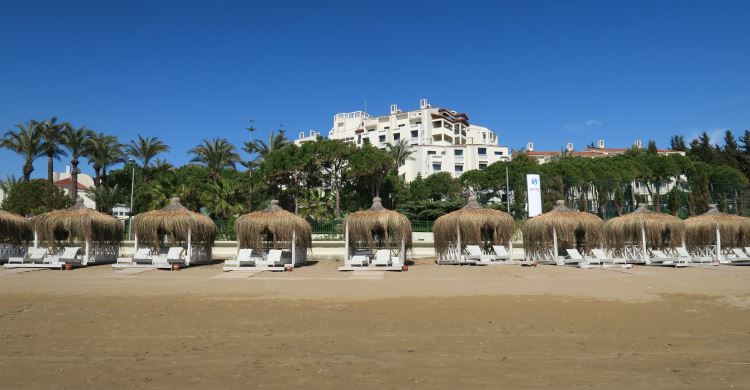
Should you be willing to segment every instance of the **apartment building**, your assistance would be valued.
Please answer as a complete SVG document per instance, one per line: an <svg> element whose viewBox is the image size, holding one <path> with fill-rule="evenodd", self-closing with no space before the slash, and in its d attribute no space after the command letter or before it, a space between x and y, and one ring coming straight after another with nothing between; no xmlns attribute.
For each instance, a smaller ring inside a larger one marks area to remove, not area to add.
<svg viewBox="0 0 750 390"><path fill-rule="evenodd" d="M406 181L411 181L419 175L425 177L436 172L448 172L454 177L458 177L464 172L474 169L482 169L493 163L510 159L508 146L499 146L497 134L486 127L471 124L466 114L430 105L426 99L421 99L418 109L404 112L395 104L391 105L389 115L376 116L360 111L336 114L333 119L333 126L328 135L330 139L337 139L360 146L367 142L376 147L385 149L387 145L406 140L412 147L413 152L412 157L398 172L404 176ZM311 131L310 136L301 133L295 144L314 141L318 134Z"/></svg>

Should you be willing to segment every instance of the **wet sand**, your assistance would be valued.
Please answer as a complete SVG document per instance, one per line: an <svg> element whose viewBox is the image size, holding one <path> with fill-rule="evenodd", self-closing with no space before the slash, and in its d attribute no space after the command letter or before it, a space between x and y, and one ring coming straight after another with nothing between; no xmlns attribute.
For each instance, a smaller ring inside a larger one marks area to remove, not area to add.
<svg viewBox="0 0 750 390"><path fill-rule="evenodd" d="M218 265L191 268L180 272L152 271L129 275L118 274L105 265L69 271L0 272L0 385L4 388L352 388L693 388L697 389L750 388L750 267L594 269L590 270L556 267L460 267L419 264L404 273L338 273L334 262L323 262L288 273L223 274Z"/></svg>

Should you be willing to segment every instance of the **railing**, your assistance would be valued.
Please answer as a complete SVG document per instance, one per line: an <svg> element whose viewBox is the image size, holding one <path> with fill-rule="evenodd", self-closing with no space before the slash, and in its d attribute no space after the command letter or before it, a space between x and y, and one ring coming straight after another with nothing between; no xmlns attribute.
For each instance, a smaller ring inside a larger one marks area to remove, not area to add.
<svg viewBox="0 0 750 390"><path fill-rule="evenodd" d="M312 230L312 234L319 235L339 236L344 234L344 226L343 221L327 221L323 222L315 222L311 223ZM412 228L413 232L431 232L434 221L411 221Z"/></svg>

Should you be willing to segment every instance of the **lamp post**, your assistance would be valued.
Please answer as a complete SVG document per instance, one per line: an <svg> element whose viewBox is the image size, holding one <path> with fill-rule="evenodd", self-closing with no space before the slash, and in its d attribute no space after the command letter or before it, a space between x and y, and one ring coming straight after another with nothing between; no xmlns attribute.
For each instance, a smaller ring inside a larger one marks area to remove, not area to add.
<svg viewBox="0 0 750 390"><path fill-rule="evenodd" d="M129 158L128 163L132 165L131 185L130 204L130 209L128 221L128 240L132 239L131 235L132 229L133 208L134 190L134 186L135 164L135 160Z"/></svg>
<svg viewBox="0 0 750 390"><path fill-rule="evenodd" d="M510 199L509 182L508 165L508 161L507 158L504 162L505 167L506 181L506 202L507 212L510 213Z"/></svg>

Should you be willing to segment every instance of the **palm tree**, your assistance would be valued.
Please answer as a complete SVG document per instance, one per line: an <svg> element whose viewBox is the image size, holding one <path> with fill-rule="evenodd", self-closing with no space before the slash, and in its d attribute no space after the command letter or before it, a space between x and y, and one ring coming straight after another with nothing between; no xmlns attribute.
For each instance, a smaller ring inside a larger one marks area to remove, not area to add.
<svg viewBox="0 0 750 390"><path fill-rule="evenodd" d="M131 140L130 144L127 147L127 154L140 162L144 173L144 180L147 180L149 165L152 159L159 154L169 151L169 147L156 137L143 137L139 134L137 140Z"/></svg>
<svg viewBox="0 0 750 390"><path fill-rule="evenodd" d="M412 145L405 139L401 139L394 144L387 144L386 149L393 159L395 163L397 172L401 166L405 165L407 160L413 160L412 156L414 152Z"/></svg>
<svg viewBox="0 0 750 390"><path fill-rule="evenodd" d="M224 138L215 138L210 141L204 138L203 143L190 150L189 153L195 156L191 161L200 163L206 166L209 170L209 175L216 184L221 170L236 167L236 163L240 160L240 156L236 152L235 147Z"/></svg>
<svg viewBox="0 0 750 390"><path fill-rule="evenodd" d="M155 159L152 165L151 170L156 173L160 173L172 171L174 168L174 166L166 160L157 158L158 159Z"/></svg>
<svg viewBox="0 0 750 390"><path fill-rule="evenodd" d="M236 179L223 177L216 182L208 186L202 195L201 200L211 212L214 216L226 219L233 216L240 214L244 211L243 201L242 197L243 193L240 181Z"/></svg>
<svg viewBox="0 0 750 390"><path fill-rule="evenodd" d="M255 159L243 164L250 169L252 169L260 165L264 161L266 156L273 150L279 149L292 143L285 135L285 131L281 128L278 132L272 131L269 135L268 143L259 140L249 141L245 141L244 144L243 150L251 155L251 160L253 154L257 154Z"/></svg>
<svg viewBox="0 0 750 390"><path fill-rule="evenodd" d="M123 160L124 156L122 149L123 145L119 143L117 137L112 135L107 135L101 132L90 134L87 144L87 149L88 159L92 166L95 172L95 180L98 187L106 183L107 172L107 168Z"/></svg>
<svg viewBox="0 0 750 390"><path fill-rule="evenodd" d="M47 157L48 162L47 165L48 182L52 185L54 177L54 160L59 160L67 154L62 144L63 142L63 132L65 127L65 123L57 123L57 117L53 117L40 124L42 141L43 145L44 153Z"/></svg>
<svg viewBox="0 0 750 390"><path fill-rule="evenodd" d="M308 189L305 195L300 200L299 208L301 216L312 219L317 222L319 222L326 218L329 214L331 209L331 197L326 195L324 192L319 189Z"/></svg>
<svg viewBox="0 0 750 390"><path fill-rule="evenodd" d="M61 139L63 144L68 150L70 155L71 171L71 180L72 180L70 197L74 202L78 197L78 175L80 171L78 168L79 162L79 158L84 157L87 155L88 138L92 131L85 128L86 127L76 128L68 122L64 123L64 128Z"/></svg>
<svg viewBox="0 0 750 390"><path fill-rule="evenodd" d="M26 183L30 180L30 176L34 169L33 164L35 160L43 154L40 124L32 119L31 121L25 124L16 124L18 131L8 131L0 143L0 147L8 149L20 155L24 160L24 164L22 169L23 175L23 179Z"/></svg>
<svg viewBox="0 0 750 390"><path fill-rule="evenodd" d="M117 184L112 187L107 187L105 184L91 189L90 191L96 203L97 210L109 214L111 213L112 209L117 203L117 202L124 194L121 188Z"/></svg>

